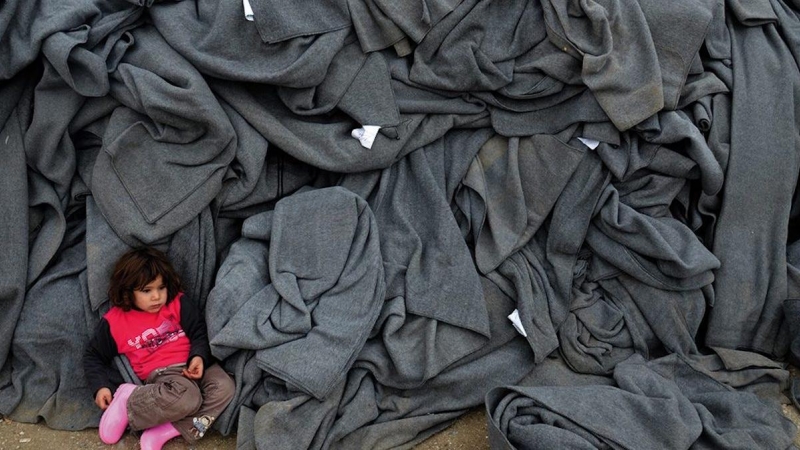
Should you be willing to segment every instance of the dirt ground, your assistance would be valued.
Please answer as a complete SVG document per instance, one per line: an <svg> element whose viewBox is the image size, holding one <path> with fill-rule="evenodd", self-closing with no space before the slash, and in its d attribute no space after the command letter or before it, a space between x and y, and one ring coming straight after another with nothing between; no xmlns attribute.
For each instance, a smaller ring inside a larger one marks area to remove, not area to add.
<svg viewBox="0 0 800 450"><path fill-rule="evenodd" d="M104 445L100 440L95 429L71 432L53 430L42 424L26 424L0 418L0 450L52 450L56 449L71 450L94 449L139 450L138 437L127 432L121 441L112 446ZM416 447L417 450L489 450L486 420L484 411L479 408L457 420L454 425L425 441ZM183 439L174 439L164 446L164 450L178 450L191 448L198 450L232 450L236 448L234 435L224 437L215 432L206 437L193 447L189 447ZM783 405L783 413L800 427L800 412L792 405ZM795 439L795 445L800 446L800 433Z"/></svg>
<svg viewBox="0 0 800 450"><path fill-rule="evenodd" d="M60 431L51 429L42 423L36 424L19 423L8 419L0 418L0 450L77 450L90 449L139 450L138 437L127 432L116 445L109 446L102 443L95 428L81 431ZM485 413L480 409L476 409L458 420L454 425L432 437L415 448L421 450L489 450ZM163 450L179 450L192 448L198 450L234 450L236 446L235 434L225 437L215 432L211 433L192 447L180 438L171 440L164 446Z"/></svg>

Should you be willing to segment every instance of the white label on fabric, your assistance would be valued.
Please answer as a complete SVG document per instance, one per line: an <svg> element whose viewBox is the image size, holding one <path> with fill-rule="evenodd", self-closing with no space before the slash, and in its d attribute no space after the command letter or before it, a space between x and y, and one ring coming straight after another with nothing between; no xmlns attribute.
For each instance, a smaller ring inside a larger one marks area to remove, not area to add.
<svg viewBox="0 0 800 450"><path fill-rule="evenodd" d="M254 14L251 6L249 0L243 0L244 11L245 19L249 21L253 21L254 19Z"/></svg>
<svg viewBox="0 0 800 450"><path fill-rule="evenodd" d="M358 128L351 131L351 136L354 138L359 140L362 146L366 148L371 149L372 146L377 134L381 127L377 126L364 125L362 128Z"/></svg>
<svg viewBox="0 0 800 450"><path fill-rule="evenodd" d="M596 140L586 138L578 137L578 139L588 147L593 150L598 146L600 142Z"/></svg>
<svg viewBox="0 0 800 450"><path fill-rule="evenodd" d="M521 322L519 315L519 312L516 308L508 317L514 327L522 336L527 337L527 334Z"/></svg>

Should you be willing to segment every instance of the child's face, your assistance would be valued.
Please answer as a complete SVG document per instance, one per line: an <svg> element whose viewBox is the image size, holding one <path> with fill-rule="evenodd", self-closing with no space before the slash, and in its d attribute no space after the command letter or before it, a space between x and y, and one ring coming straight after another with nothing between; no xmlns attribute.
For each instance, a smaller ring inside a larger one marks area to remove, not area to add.
<svg viewBox="0 0 800 450"><path fill-rule="evenodd" d="M160 275L146 285L140 290L135 289L133 292L134 294L134 302L135 306L145 312L156 313L167 303L167 288L163 283L162 276Z"/></svg>

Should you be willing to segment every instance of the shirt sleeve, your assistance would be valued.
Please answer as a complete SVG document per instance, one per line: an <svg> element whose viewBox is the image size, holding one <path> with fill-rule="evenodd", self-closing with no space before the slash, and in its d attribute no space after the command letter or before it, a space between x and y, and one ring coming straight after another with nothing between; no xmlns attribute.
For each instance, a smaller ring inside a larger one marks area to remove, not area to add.
<svg viewBox="0 0 800 450"><path fill-rule="evenodd" d="M114 392L115 384L110 377L111 364L114 357L118 355L117 347L111 335L108 321L102 318L95 331L94 335L89 342L83 356L83 364L85 377L94 397L99 389L106 387Z"/></svg>
<svg viewBox="0 0 800 450"><path fill-rule="evenodd" d="M203 359L204 367L208 368L211 358L211 354L208 339L206 324L203 316L200 310L194 302L187 299L185 295L180 297L181 307L181 325L191 344L189 356L187 363L195 356L199 356Z"/></svg>

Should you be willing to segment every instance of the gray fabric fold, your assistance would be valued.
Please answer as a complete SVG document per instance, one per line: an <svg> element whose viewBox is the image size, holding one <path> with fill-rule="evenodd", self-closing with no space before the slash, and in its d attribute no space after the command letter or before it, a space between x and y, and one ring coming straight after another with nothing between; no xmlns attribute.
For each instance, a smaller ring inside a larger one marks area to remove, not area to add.
<svg viewBox="0 0 800 450"><path fill-rule="evenodd" d="M215 355L222 358L239 349L252 349L260 367L318 399L325 399L341 381L370 332L381 309L384 291L382 263L375 221L365 201L342 189L332 188L297 194L278 202L274 212L257 215L245 221L243 233L251 238L257 233L269 241L268 259L262 267L268 271L270 284L259 283L259 277L250 277L235 270L234 260L226 261L220 269L221 276L210 296L207 314L210 342ZM253 246L244 245L230 250L232 254ZM237 297L242 297L237 309L230 310ZM251 252L249 258L259 257Z"/></svg>
<svg viewBox="0 0 800 450"><path fill-rule="evenodd" d="M262 83L300 88L319 85L326 75L327 69L333 57L341 48L351 31L347 28L311 36L299 36L285 41L268 44L262 41L258 25L245 19L241 2L201 1L195 2L159 2L148 9L153 24L169 45L201 72L217 78ZM256 20L270 20L263 13Z"/></svg>
<svg viewBox="0 0 800 450"><path fill-rule="evenodd" d="M582 61L581 74L584 82L595 95L598 101L615 125L622 131L626 130L664 107L664 93L655 45L644 14L638 2L629 0L598 2L543 2L544 20L549 38L557 47Z"/></svg>
<svg viewBox="0 0 800 450"><path fill-rule="evenodd" d="M782 327L781 305L787 295L786 252L790 206L800 171L800 145L796 131L798 124L798 102L794 100L800 95L800 73L796 70L786 72L784 77L773 77L774 70L793 56L774 23L774 12L767 2L754 2L747 8L762 9L764 14L752 10L745 18L737 6L732 9L737 19L729 18L733 53L733 79L730 152L720 214L715 230L714 253L722 264L716 275L714 287L716 297L714 307L709 314L709 326L706 340L709 345L752 350L775 355L785 354L788 344L788 335ZM762 63L747 64L755 57ZM742 8L745 4L733 2Z"/></svg>
<svg viewBox="0 0 800 450"><path fill-rule="evenodd" d="M27 286L29 237L29 232L27 172L20 110L29 105L32 92L31 86L22 77L30 74L23 74L0 88L0 124L0 150L0 160L4 161L5 172L0 181L0 207L4 212L0 218L0 240L3 244L4 251L0 253L0 271L3 275L0 279L0 307L3 311L0 322L0 368L6 368L12 344L12 338L22 310ZM0 371L0 385L5 385L7 381Z"/></svg>
<svg viewBox="0 0 800 450"><path fill-rule="evenodd" d="M127 51L114 75L110 93L125 106L114 110L103 138L103 147L94 166L92 189L96 202L114 230L129 245L154 242L169 235L186 224L218 194L225 172L234 155L236 137L228 119L199 73L167 44L153 27L141 27L131 32L138 44Z"/></svg>
<svg viewBox="0 0 800 450"><path fill-rule="evenodd" d="M496 137L484 144L473 163L477 167L471 168L462 184L476 191L485 203L486 217L481 228L474 231L476 266L485 274L492 271L506 259L529 241L544 221L586 151L582 144L575 142L567 142L571 136L539 135L521 139Z"/></svg>
<svg viewBox="0 0 800 450"><path fill-rule="evenodd" d="M0 8L0 35L8 37L0 43L0 53L2 60L0 72L0 79L9 79L34 61L43 47L46 39L62 33L68 34L73 30L78 32L110 20L114 21L123 15L122 11L133 11L134 7L122 0L101 1L87 0L72 0L66 3L59 1L30 2L14 0L6 2Z"/></svg>
<svg viewBox="0 0 800 450"><path fill-rule="evenodd" d="M366 198L374 211L379 229L386 282L386 303L378 320L377 331L383 339L369 341L359 359L368 361L379 382L398 387L415 388L454 362L484 345L488 336L488 326L477 271L449 205L457 183L466 171L470 160L491 135L483 130L454 132L433 144L413 153L384 171L349 175L341 180L340 185ZM450 164L460 168L458 177L448 179ZM429 163L443 157L440 152L445 152L443 165ZM425 348L433 350L410 352L409 348Z"/></svg>
<svg viewBox="0 0 800 450"><path fill-rule="evenodd" d="M287 4L270 0L253 0L251 6L253 10L254 20L262 40L266 43L272 44L296 37L314 35L338 30L350 26L345 0L329 1L305 2L301 4Z"/></svg>
<svg viewBox="0 0 800 450"><path fill-rule="evenodd" d="M634 355L617 366L614 375L616 386L546 387L509 387L496 389L488 394L486 404L490 433L490 442L493 449L546 448L569 446L573 448L595 448L602 447L626 449L644 448L686 449L691 448L789 448L797 428L782 415L777 405L765 403L753 393L737 391L706 374L695 370L695 362L675 354L646 363L640 355Z"/></svg>
<svg viewBox="0 0 800 450"><path fill-rule="evenodd" d="M76 430L97 426L101 412L93 403L92 394L84 377L81 356L98 319L91 311L86 285L86 265L83 235L85 231L84 221L78 216L69 221L63 245L53 262L37 281L29 288L11 344L11 356L8 364L11 368L11 382L0 387L0 413L20 422L36 422L43 418L50 428Z"/></svg>

